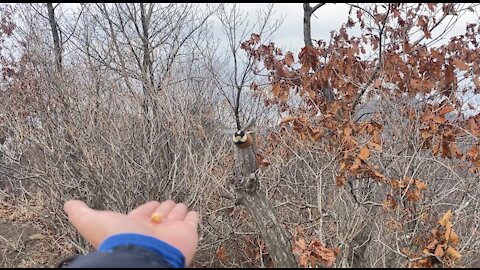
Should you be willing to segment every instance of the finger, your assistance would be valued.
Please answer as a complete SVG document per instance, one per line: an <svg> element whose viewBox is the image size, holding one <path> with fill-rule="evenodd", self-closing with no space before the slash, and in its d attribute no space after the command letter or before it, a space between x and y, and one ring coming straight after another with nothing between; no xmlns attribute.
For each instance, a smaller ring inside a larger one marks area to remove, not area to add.
<svg viewBox="0 0 480 270"><path fill-rule="evenodd" d="M198 225L199 221L199 214L195 211L192 211L188 212L184 219L186 223L190 225L197 230Z"/></svg>
<svg viewBox="0 0 480 270"><path fill-rule="evenodd" d="M177 203L166 218L170 221L182 221L184 220L186 215L187 215L187 206L183 203Z"/></svg>
<svg viewBox="0 0 480 270"><path fill-rule="evenodd" d="M175 206L176 204L175 202L171 200L168 200L163 202L156 208L157 209L153 212L160 214L161 218L164 219L168 216L171 211Z"/></svg>
<svg viewBox="0 0 480 270"><path fill-rule="evenodd" d="M141 219L149 219L155 210L160 206L160 202L156 201L150 201L134 209L128 213L128 216Z"/></svg>

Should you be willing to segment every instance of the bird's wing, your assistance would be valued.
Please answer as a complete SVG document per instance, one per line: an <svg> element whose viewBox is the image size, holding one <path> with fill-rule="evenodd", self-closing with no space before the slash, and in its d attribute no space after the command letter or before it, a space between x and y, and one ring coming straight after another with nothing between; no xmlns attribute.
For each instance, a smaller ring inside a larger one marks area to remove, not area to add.
<svg viewBox="0 0 480 270"><path fill-rule="evenodd" d="M256 120L255 122L255 118L252 118L243 128L242 130L244 131L248 131L248 129L252 128L255 124Z"/></svg>
<svg viewBox="0 0 480 270"><path fill-rule="evenodd" d="M221 129L221 131L223 134L230 135L234 135L237 130L231 129Z"/></svg>

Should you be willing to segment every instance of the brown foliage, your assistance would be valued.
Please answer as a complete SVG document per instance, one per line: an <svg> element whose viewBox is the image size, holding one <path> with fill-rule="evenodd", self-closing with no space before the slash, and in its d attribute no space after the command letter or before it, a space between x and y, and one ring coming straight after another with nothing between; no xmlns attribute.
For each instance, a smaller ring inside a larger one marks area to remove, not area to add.
<svg viewBox="0 0 480 270"><path fill-rule="evenodd" d="M383 204L384 210L395 209L401 205L404 222L411 220L417 211L416 206L421 203L430 187L425 181L408 177L406 173L398 178L389 177L377 169L372 157L385 151L382 145L395 142L387 134L394 134L396 127L383 125L384 121L381 115L368 116L362 122L358 104L375 104L374 98L381 100L399 100L403 97L409 97L414 102L416 97L421 97L428 101L415 106L408 105L405 115L405 122L418 124L412 125L409 131L416 136L413 140L420 141L423 149L428 149L432 156L469 162L469 172L478 174L480 168L478 139L480 114L466 115L460 110L465 102L455 93L470 91L479 95L478 78L480 71L477 56L480 48L476 37L480 32L480 27L469 25L465 34L454 37L445 45L427 46L421 42L432 38L432 31L437 25L435 16L420 11L421 3L416 6L398 3L385 5L382 12L376 4L368 15L373 19L369 23L378 27L368 27L364 9L359 8L356 13L357 20L351 18L336 32L332 32L330 43L320 40L313 46L306 46L299 52L297 65L293 65L293 56L282 62L280 57L274 53L275 49L267 50L254 46L244 46L245 51L252 59L264 63L272 86L273 99L268 101L267 105L280 104L280 111L290 113L279 123L289 126L298 133L301 140L312 138L312 130L322 130L322 136L314 136L314 141L320 141L336 155L336 186L345 187L354 179L372 178L380 182L388 180L390 190ZM425 4L429 10L443 16L458 14L453 4ZM457 260L460 256L453 246L436 247L428 251ZM285 105L293 89L303 102L302 107ZM337 90L337 99L332 103L321 93L326 87ZM424 33L421 38L413 42L408 39L408 33L417 27ZM347 29L358 24L363 31L360 37L349 36ZM466 137L477 143L467 148L459 146ZM376 58L367 57L365 48L371 46L376 52ZM460 86L459 82L467 79L478 87ZM435 263L421 259L415 265L431 266ZM307 265L308 255L302 255L300 264ZM304 245L298 242L297 249Z"/></svg>

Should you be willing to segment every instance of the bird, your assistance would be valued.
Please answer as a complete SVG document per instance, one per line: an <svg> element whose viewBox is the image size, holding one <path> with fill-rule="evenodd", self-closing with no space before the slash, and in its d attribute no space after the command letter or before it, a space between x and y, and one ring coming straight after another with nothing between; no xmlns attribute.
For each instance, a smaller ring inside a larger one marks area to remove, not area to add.
<svg viewBox="0 0 480 270"><path fill-rule="evenodd" d="M253 142L252 132L246 132L242 130L238 130L233 136L233 141L236 146L243 149L251 146Z"/></svg>
<svg viewBox="0 0 480 270"><path fill-rule="evenodd" d="M255 119L251 119L242 129L238 130L233 134L233 138L232 139L235 145L240 148L243 149L250 147L253 143L253 132L251 131L246 131L254 125L255 121Z"/></svg>

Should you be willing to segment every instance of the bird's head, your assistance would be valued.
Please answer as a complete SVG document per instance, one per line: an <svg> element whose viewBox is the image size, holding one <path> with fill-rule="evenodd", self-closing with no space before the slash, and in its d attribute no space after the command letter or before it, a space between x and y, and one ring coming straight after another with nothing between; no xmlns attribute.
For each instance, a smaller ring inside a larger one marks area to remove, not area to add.
<svg viewBox="0 0 480 270"><path fill-rule="evenodd" d="M233 141L235 144L239 144L244 143L247 141L247 136L245 132L241 130L239 130L235 132L233 137Z"/></svg>

